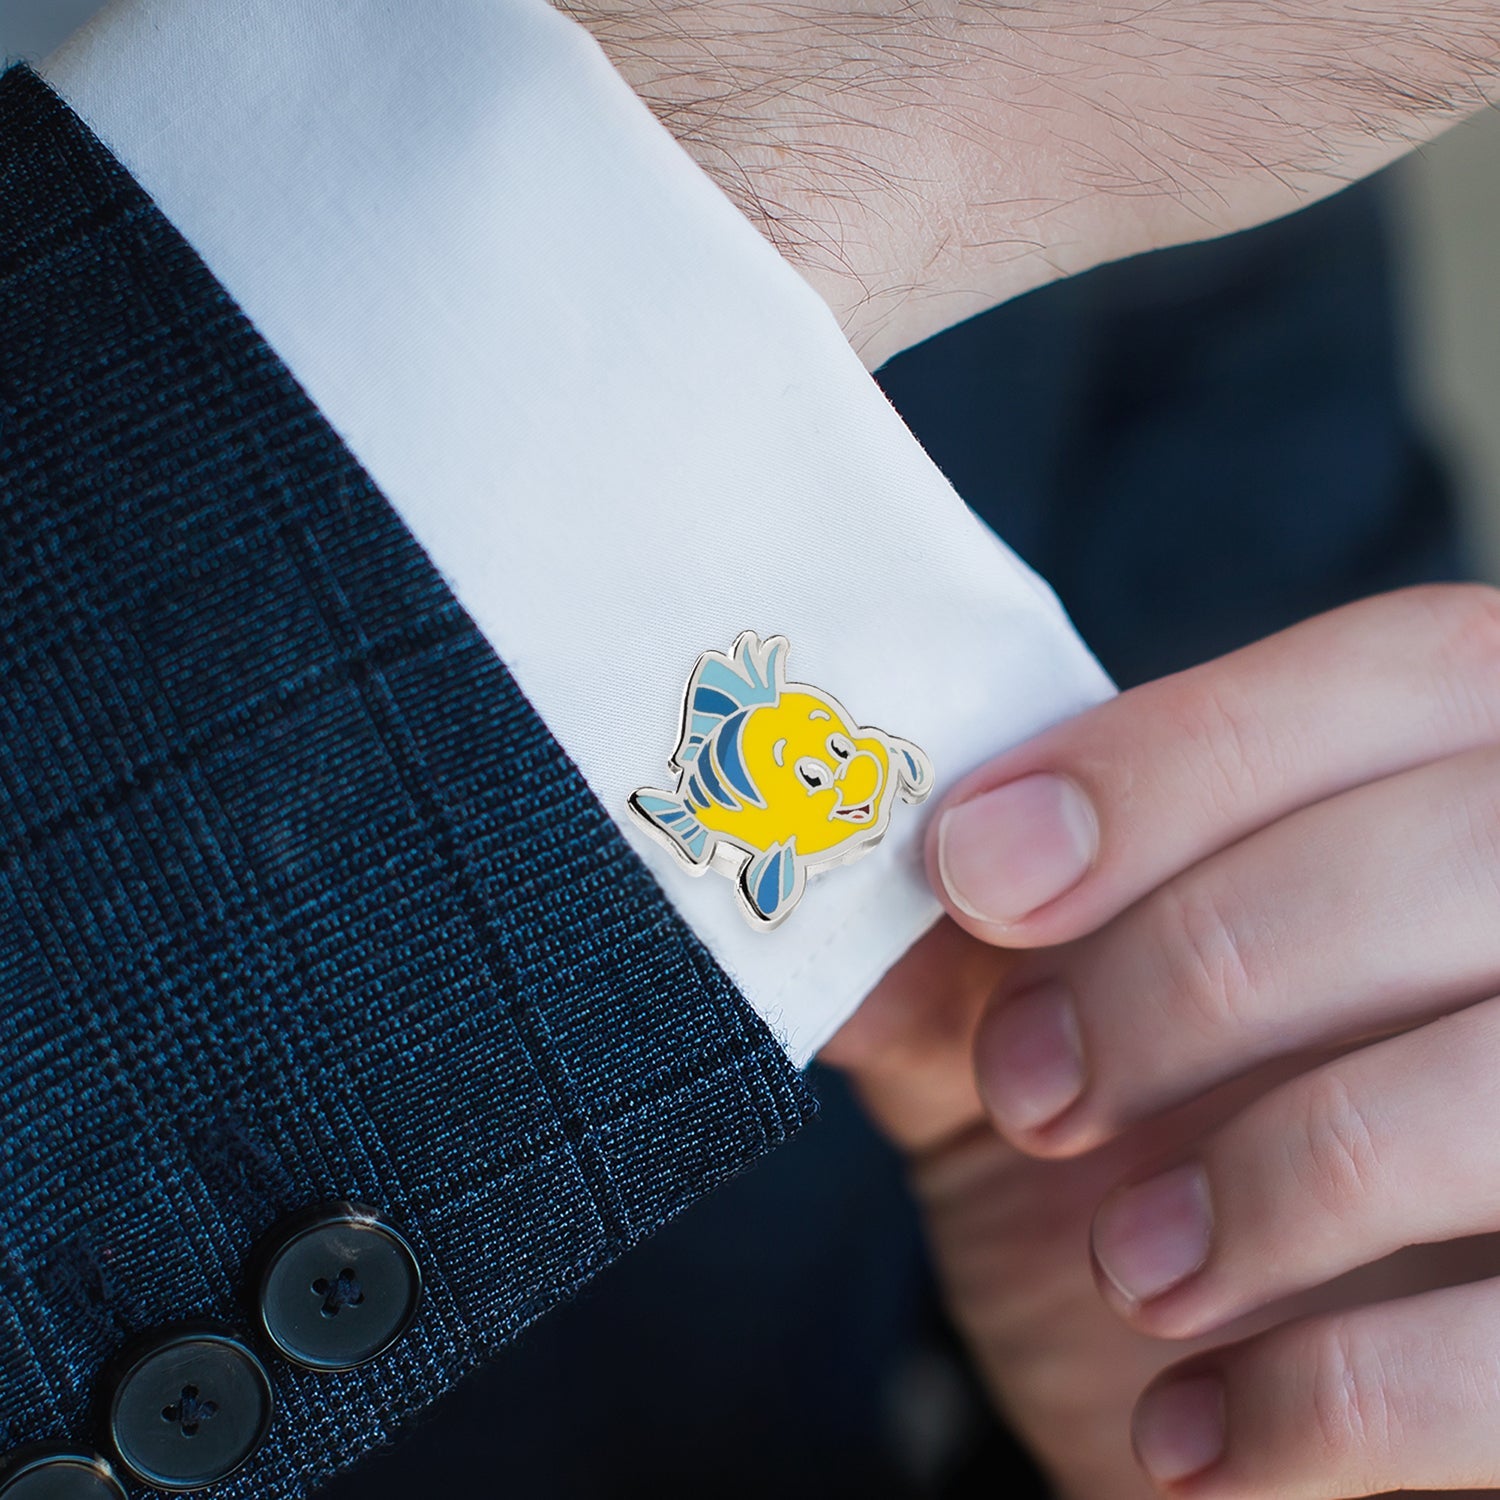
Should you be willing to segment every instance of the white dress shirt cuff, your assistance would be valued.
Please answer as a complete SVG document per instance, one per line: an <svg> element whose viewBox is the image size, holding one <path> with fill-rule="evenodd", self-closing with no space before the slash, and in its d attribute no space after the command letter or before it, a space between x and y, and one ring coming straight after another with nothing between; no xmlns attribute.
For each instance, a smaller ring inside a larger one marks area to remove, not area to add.
<svg viewBox="0 0 1500 1500"><path fill-rule="evenodd" d="M45 65L43 73L142 184L258 328L392 503L677 907L800 1063L808 1059L939 912L921 874L919 810L897 807L887 838L865 858L814 880L791 918L770 933L751 929L725 880L694 880L633 822L626 803L636 787L664 784L687 676L703 650L727 650L744 629L791 640L790 676L823 686L859 717L923 746L944 786L985 758L1108 695L1111 686L1045 587L964 506L866 375L826 307L672 140L580 27L533 0L121 0Z"/></svg>

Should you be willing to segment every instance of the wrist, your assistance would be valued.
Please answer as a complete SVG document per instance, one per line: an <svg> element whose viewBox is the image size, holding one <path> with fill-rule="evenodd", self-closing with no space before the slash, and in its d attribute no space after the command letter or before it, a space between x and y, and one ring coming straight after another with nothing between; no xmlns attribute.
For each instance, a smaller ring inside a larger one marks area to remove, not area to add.
<svg viewBox="0 0 1500 1500"><path fill-rule="evenodd" d="M926 332L911 336L907 311L934 256L934 195L951 180L952 166L929 136L891 129L870 56L870 19L856 8L844 15L845 29L835 38L817 14L768 10L728 0L690 0L641 6L629 0L554 0L562 10L589 30L624 79L714 182L827 303L853 346L872 368ZM913 190L913 177L928 185L921 194Z"/></svg>

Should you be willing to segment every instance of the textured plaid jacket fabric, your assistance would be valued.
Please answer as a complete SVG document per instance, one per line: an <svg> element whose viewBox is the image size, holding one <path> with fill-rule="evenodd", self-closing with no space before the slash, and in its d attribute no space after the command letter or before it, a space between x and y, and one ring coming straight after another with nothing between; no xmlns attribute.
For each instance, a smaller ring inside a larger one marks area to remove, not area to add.
<svg viewBox="0 0 1500 1500"><path fill-rule="evenodd" d="M426 1278L422 1315L402 1343L360 1371L318 1376L268 1356L278 1416L260 1453L213 1493L264 1499L305 1493L684 1205L792 1133L812 1107L779 1047L678 919L412 538L274 356L138 188L35 76L17 69L0 80L0 1396L0 1449L38 1438L91 1439L98 1374L113 1350L138 1331L200 1314L248 1329L245 1255L267 1226L309 1202L346 1197L381 1207L406 1229Z"/></svg>

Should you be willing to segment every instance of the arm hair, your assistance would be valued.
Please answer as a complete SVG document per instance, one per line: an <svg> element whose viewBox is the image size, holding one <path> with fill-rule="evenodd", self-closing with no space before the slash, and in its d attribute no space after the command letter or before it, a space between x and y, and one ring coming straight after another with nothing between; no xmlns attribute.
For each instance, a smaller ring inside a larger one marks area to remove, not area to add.
<svg viewBox="0 0 1500 1500"><path fill-rule="evenodd" d="M753 223L825 296L870 364L964 316L1048 280L1133 252L1244 228L1311 202L1380 167L1500 95L1500 0L1110 0L1106 1L885 0L557 0L591 31L640 96Z"/></svg>

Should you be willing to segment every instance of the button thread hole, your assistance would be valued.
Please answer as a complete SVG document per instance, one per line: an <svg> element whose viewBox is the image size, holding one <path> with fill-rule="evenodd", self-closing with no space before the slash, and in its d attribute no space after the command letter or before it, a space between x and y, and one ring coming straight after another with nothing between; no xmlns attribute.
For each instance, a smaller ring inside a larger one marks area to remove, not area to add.
<svg viewBox="0 0 1500 1500"><path fill-rule="evenodd" d="M211 1420L218 1412L217 1404L211 1400L202 1399L199 1388L190 1384L183 1387L178 1400L163 1408L161 1415L165 1422L176 1425L184 1438L190 1439L198 1435L204 1422Z"/></svg>
<svg viewBox="0 0 1500 1500"><path fill-rule="evenodd" d="M320 1277L313 1282L310 1289L313 1294L323 1299L320 1311L323 1317L335 1318L344 1307L357 1307L364 1302L364 1293L359 1279L353 1267L345 1267L339 1271L335 1278Z"/></svg>

